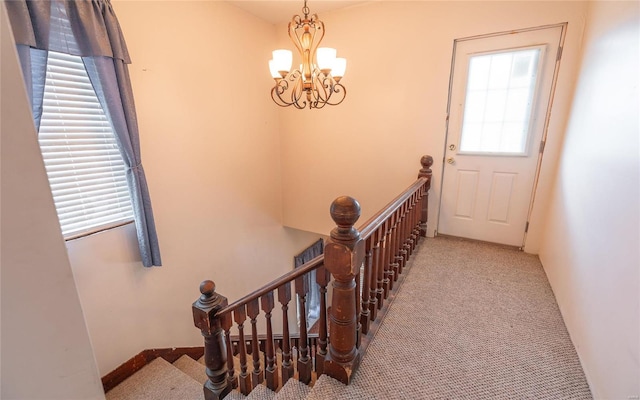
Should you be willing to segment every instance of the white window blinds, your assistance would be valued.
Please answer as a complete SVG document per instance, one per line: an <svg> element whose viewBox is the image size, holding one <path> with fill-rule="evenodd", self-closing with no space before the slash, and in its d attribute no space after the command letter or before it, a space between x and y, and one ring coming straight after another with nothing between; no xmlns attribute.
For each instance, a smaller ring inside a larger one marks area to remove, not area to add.
<svg viewBox="0 0 640 400"><path fill-rule="evenodd" d="M63 234L67 239L121 223L133 220L133 213L125 173L125 166L110 124L97 98L80 57L49 51L42 118L39 133L40 145Z"/></svg>

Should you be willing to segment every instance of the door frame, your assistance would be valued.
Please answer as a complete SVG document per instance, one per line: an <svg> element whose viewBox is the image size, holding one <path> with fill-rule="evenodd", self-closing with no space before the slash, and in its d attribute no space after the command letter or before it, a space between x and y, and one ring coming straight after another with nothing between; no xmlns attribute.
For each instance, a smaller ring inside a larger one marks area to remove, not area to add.
<svg viewBox="0 0 640 400"><path fill-rule="evenodd" d="M559 47L554 68L547 108L544 115L543 129L534 178L530 201L528 207L526 226L522 243L518 250L523 250L526 242L527 237L536 195L540 179L540 174L545 145L547 141L550 118L554 100L562 55L564 47L567 30L568 22L551 24L519 29L491 33L471 36L457 39L454 39L453 44L446 114L444 139L442 153L441 185L438 203L438 209L436 225L434 236L438 236L438 231L440 224L440 220L444 187L444 173L448 139L449 139L449 127L451 107L457 44L463 42L473 40L534 31L555 28L561 28Z"/></svg>

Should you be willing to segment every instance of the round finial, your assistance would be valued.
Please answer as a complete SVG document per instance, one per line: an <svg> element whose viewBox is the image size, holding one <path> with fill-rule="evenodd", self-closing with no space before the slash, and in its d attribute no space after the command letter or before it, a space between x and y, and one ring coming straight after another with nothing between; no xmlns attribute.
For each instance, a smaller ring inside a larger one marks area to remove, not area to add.
<svg viewBox="0 0 640 400"><path fill-rule="evenodd" d="M420 160L422 167L419 172L418 177L421 178L426 178L431 179L432 174L432 170L430 168L433 164L433 157L429 155L423 155Z"/></svg>
<svg viewBox="0 0 640 400"><path fill-rule="evenodd" d="M423 168L425 169L429 169L433 164L433 157L429 155L425 155L423 156L422 156L420 161Z"/></svg>
<svg viewBox="0 0 640 400"><path fill-rule="evenodd" d="M359 234L353 226L360 217L361 207L357 200L348 196L342 196L335 199L330 206L330 214L337 226L331 233L331 237L337 240L348 241L356 239Z"/></svg>
<svg viewBox="0 0 640 400"><path fill-rule="evenodd" d="M215 292L216 287L214 282L210 280L204 280L200 285L200 291L202 295L206 298L208 298L212 296Z"/></svg>
<svg viewBox="0 0 640 400"><path fill-rule="evenodd" d="M357 200L348 196L340 196L333 201L330 207L330 214L335 223L339 226L353 226L360 216L361 208Z"/></svg>

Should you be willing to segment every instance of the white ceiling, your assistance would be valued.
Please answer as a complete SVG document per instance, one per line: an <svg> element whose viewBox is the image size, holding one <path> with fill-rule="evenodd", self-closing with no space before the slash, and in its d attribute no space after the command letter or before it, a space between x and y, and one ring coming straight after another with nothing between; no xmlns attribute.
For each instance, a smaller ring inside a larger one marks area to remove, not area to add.
<svg viewBox="0 0 640 400"><path fill-rule="evenodd" d="M281 23L290 21L293 16L297 14L302 14L303 0L280 0L276 1L270 0L226 0L227 2L236 6L264 20L273 24ZM322 19L322 13L329 11L347 7L358 4L364 3L368 0L308 0L307 4L312 14L318 14Z"/></svg>

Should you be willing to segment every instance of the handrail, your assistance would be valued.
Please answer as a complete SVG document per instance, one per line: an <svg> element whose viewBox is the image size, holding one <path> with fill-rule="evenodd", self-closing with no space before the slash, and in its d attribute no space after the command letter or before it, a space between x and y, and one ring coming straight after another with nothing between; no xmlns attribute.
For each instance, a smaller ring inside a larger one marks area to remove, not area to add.
<svg viewBox="0 0 640 400"><path fill-rule="evenodd" d="M324 255L319 255L301 266L283 275L262 287L226 306L218 311L217 315L221 316L249 303L277 289L281 286L298 278L321 266L324 262Z"/></svg>
<svg viewBox="0 0 640 400"><path fill-rule="evenodd" d="M218 311L217 315L221 316L249 303L254 300L259 298L264 295L275 290L282 285L308 273L322 265L324 261L324 255L319 255L301 266L283 275L253 292L237 300ZM415 182L362 225L359 230L361 239L366 240L374 231L380 227L382 223L419 188L427 181L427 178L419 178Z"/></svg>
<svg viewBox="0 0 640 400"><path fill-rule="evenodd" d="M359 230L361 239L364 240L368 239L372 233L376 231L389 217L392 214L412 195L429 179L425 178L418 178L414 183L388 204L366 222L360 226Z"/></svg>

